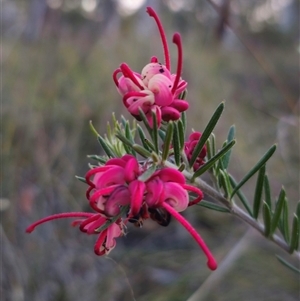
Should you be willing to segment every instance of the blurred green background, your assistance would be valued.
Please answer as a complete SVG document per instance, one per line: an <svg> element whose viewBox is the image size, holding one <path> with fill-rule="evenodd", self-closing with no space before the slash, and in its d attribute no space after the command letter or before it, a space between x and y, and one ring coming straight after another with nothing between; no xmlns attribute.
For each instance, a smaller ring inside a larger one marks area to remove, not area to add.
<svg viewBox="0 0 300 301"><path fill-rule="evenodd" d="M1 0L2 49L1 64L2 73L1 226L1 300L29 301L160 300L187 300L199 288L199 293L194 300L286 300L299 300L299 277L280 264L273 254L279 254L289 260L288 255L255 233L246 234L247 226L232 216L210 211L201 207L194 207L184 214L201 234L220 263L227 265L212 273L207 269L204 256L190 236L174 220L167 229L147 222L142 229L129 227L127 236L119 239L115 250L107 257L98 257L93 254L93 245L97 236L87 236L70 226L70 221L51 222L40 227L29 236L24 230L31 222L48 215L61 212L88 210L85 198L86 185L75 179L75 175L84 175L88 168L87 154L101 154L101 149L89 128L89 119L102 135L112 112L131 118L125 111L112 79L112 72L124 61L134 70L140 71L154 54L163 60L162 45L154 22L144 11L149 4L157 10L165 27L169 42L175 30L181 33L184 45L184 63L183 78L188 81L189 128L202 131L218 104L225 99L227 108L215 130L219 148L225 139L230 125L235 124L237 131L237 144L234 149L230 172L239 180L273 143L278 143L278 150L269 163L267 170L270 177L274 201L282 185L286 188L292 210L299 199L299 22L298 18L299 4L298 0L217 0L220 10L216 11L209 1L183 0L150 1L58 0ZM177 59L176 46L170 45L174 73ZM252 199L254 179L243 190ZM234 261L226 258L235 247ZM228 20L233 30L224 25Z"/></svg>

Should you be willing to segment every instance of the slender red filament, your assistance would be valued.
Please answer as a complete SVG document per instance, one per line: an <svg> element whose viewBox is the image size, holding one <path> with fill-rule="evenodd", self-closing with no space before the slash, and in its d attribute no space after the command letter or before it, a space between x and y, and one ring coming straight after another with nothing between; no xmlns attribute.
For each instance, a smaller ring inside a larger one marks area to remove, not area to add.
<svg viewBox="0 0 300 301"><path fill-rule="evenodd" d="M182 215L181 215L171 206L165 202L163 202L162 205L169 213L181 223L192 236L194 238L205 254L208 260L207 265L211 270L215 270L217 268L217 264L216 261L210 251L201 237L188 221L184 219Z"/></svg>
<svg viewBox="0 0 300 301"><path fill-rule="evenodd" d="M170 70L171 68L169 51L167 42L163 27L156 13L151 7L147 7L147 12L149 15L150 16L154 18L158 27L160 34L163 46L164 53L165 59L165 64L167 69Z"/></svg>
<svg viewBox="0 0 300 301"><path fill-rule="evenodd" d="M176 44L176 45L178 49L178 59L177 66L176 77L172 88L171 93L174 94L176 90L181 76L183 60L183 53L182 48L181 37L179 33L175 33L173 37L173 43Z"/></svg>
<svg viewBox="0 0 300 301"><path fill-rule="evenodd" d="M37 226L46 222L57 219L64 218L84 217L86 218L90 217L94 215L93 213L77 212L70 212L68 213L61 213L55 214L39 220L36 222L30 225L26 230L27 233L31 233Z"/></svg>

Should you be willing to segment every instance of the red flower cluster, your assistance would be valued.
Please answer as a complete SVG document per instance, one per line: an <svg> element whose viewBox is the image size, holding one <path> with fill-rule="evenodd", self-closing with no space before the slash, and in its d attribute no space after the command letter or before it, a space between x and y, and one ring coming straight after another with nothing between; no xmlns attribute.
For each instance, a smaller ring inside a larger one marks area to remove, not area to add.
<svg viewBox="0 0 300 301"><path fill-rule="evenodd" d="M150 124L153 125L152 112L156 113L157 122L159 127L162 120L167 121L180 119L180 113L187 110L189 106L187 101L179 99L179 95L187 88L187 82L181 79L182 65L182 45L179 33L175 33L173 37L173 43L177 44L178 52L178 58L176 74L171 74L170 58L168 46L162 25L155 11L150 6L147 9L148 14L155 19L161 36L165 58L165 65L159 63L157 57L152 57L149 64L144 67L141 73L132 71L126 63L122 63L119 68L114 71L113 78L119 92L123 97L123 103L129 112L138 120L140 120L139 109L144 112ZM118 78L118 74L122 75Z"/></svg>
<svg viewBox="0 0 300 301"><path fill-rule="evenodd" d="M194 132L189 136L189 140L188 141L184 143L184 150L188 160L189 161L191 160L192 154L194 150L202 135L200 132ZM194 162L193 168L195 171L206 162L203 161L206 156L207 152L206 144L202 149L200 153L196 159L195 164Z"/></svg>
<svg viewBox="0 0 300 301"><path fill-rule="evenodd" d="M191 234L196 241L203 250L208 259L208 265L211 269L215 269L217 265L213 257L204 242L194 228L178 212L184 211L189 206L198 203L203 197L201 190L185 183L185 179L181 172L174 169L165 167L157 170L144 181L144 174L147 170L147 166L141 166L138 162L136 158L130 155L125 155L121 158L116 158L108 160L105 165L91 169L86 175L86 181L89 186L87 193L87 198L91 207L96 213L75 212L56 214L40 220L28 227L26 231L30 233L39 225L50 220L61 218L78 218L73 222L73 226L78 225L80 230L88 234L97 234L99 235L94 248L96 255L108 254L116 245L115 238L124 235L125 230L125 226L128 221L135 222L142 226L143 221L149 217L163 225L167 225L171 216L178 220ZM197 195L196 199L190 202L188 191L192 192ZM126 209L126 217L122 216L122 208Z"/></svg>

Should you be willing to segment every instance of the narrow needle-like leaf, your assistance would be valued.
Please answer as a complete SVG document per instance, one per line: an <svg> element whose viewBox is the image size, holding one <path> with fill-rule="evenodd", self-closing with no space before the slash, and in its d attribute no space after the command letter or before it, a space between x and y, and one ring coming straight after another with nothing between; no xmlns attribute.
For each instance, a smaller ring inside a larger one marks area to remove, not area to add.
<svg viewBox="0 0 300 301"><path fill-rule="evenodd" d="M183 125L184 130L184 134L185 134L187 126L187 123L186 112L182 112L181 114L181 118Z"/></svg>
<svg viewBox="0 0 300 301"><path fill-rule="evenodd" d="M139 108L139 113L142 120L147 130L151 137L152 137L152 129L149 123L145 114L141 108Z"/></svg>
<svg viewBox="0 0 300 301"><path fill-rule="evenodd" d="M178 120L177 124L177 128L179 137L180 145L180 150L182 151L184 147L184 138L185 140L184 128L183 124L181 120Z"/></svg>
<svg viewBox="0 0 300 301"><path fill-rule="evenodd" d="M180 164L181 153L180 146L179 135L177 125L177 123L174 123L173 140L174 157L176 165L179 166Z"/></svg>
<svg viewBox="0 0 300 301"><path fill-rule="evenodd" d="M212 148L210 139L208 139L206 143L207 151L207 157L209 161L212 157Z"/></svg>
<svg viewBox="0 0 300 301"><path fill-rule="evenodd" d="M285 197L284 199L282 213L282 233L284 238L287 243L289 243L290 238L289 227L289 219L288 215L289 215L288 211L288 207L287 198Z"/></svg>
<svg viewBox="0 0 300 301"><path fill-rule="evenodd" d="M227 142L229 143L234 140L235 134L235 127L236 126L232 125L229 130L227 138ZM225 169L227 169L229 164L230 159L231 151L228 151L224 157L222 159L223 165Z"/></svg>
<svg viewBox="0 0 300 301"><path fill-rule="evenodd" d="M97 135L97 138L100 144L107 155L107 156L113 158L111 157L116 157L115 153L114 152L108 145L104 139L99 135L98 137Z"/></svg>
<svg viewBox="0 0 300 301"><path fill-rule="evenodd" d="M265 230L265 236L268 237L270 236L271 224L271 211L267 203L265 202L263 202L262 210L263 214L263 218Z"/></svg>
<svg viewBox="0 0 300 301"><path fill-rule="evenodd" d="M234 140L229 143L216 154L209 160L203 165L193 174L192 181L198 177L213 166L216 162L217 161L229 151L234 145L235 144L235 140Z"/></svg>
<svg viewBox="0 0 300 301"><path fill-rule="evenodd" d="M132 149L133 149L139 154L145 158L150 158L151 154L151 152L150 152L146 149L140 145L138 144L134 144L132 145Z"/></svg>
<svg viewBox="0 0 300 301"><path fill-rule="evenodd" d="M161 129L160 130L159 128L158 133L162 141L164 141L165 140L166 132Z"/></svg>
<svg viewBox="0 0 300 301"><path fill-rule="evenodd" d="M294 215L292 227L291 237L290 246L290 253L292 253L296 250L298 249L300 236L300 229L299 220L295 213Z"/></svg>
<svg viewBox="0 0 300 301"><path fill-rule="evenodd" d="M276 149L276 145L273 145L263 156L257 163L244 177L237 185L235 189L233 191L231 195L231 199L237 191L256 173L270 158L272 156Z"/></svg>
<svg viewBox="0 0 300 301"><path fill-rule="evenodd" d="M253 205L253 216L256 220L258 218L262 196L264 180L264 177L266 169L265 165L264 165L260 168L257 179L255 191Z"/></svg>
<svg viewBox="0 0 300 301"><path fill-rule="evenodd" d="M153 151L152 150L145 141L147 140L146 137L146 136L143 130L140 125L137 125L137 129L141 142L143 145L143 147L149 151Z"/></svg>
<svg viewBox="0 0 300 301"><path fill-rule="evenodd" d="M269 181L267 174L265 174L264 179L264 191L265 201L268 205L270 209L271 210L272 210L272 206L271 193Z"/></svg>
<svg viewBox="0 0 300 301"><path fill-rule="evenodd" d="M230 196L231 188L230 182L228 176L228 175L225 171L221 170L220 171L219 175L220 179L221 184L222 182L222 186L225 192L224 197L227 198L229 194Z"/></svg>
<svg viewBox="0 0 300 301"><path fill-rule="evenodd" d="M170 147L172 140L173 136L174 124L171 120L168 124L168 125L167 129L163 146L162 156L162 160L163 162L166 161L169 155Z"/></svg>
<svg viewBox="0 0 300 301"><path fill-rule="evenodd" d="M191 168L194 164L201 151L210 135L215 127L224 109L224 102L222 102L217 108L207 125L202 134L202 135L194 149L190 162L190 166Z"/></svg>
<svg viewBox="0 0 300 301"><path fill-rule="evenodd" d="M84 183L86 183L86 179L84 177L76 176L75 176L78 180Z"/></svg>
<svg viewBox="0 0 300 301"><path fill-rule="evenodd" d="M155 149L155 151L158 155L159 150L158 147L158 132L157 121L157 117L155 113L153 111L152 113L153 126L152 133L152 138Z"/></svg>
<svg viewBox="0 0 300 301"><path fill-rule="evenodd" d="M275 210L272 218L271 227L271 236L274 233L278 225L282 211L284 203L285 197L285 190L282 188L279 195L278 200L276 204Z"/></svg>

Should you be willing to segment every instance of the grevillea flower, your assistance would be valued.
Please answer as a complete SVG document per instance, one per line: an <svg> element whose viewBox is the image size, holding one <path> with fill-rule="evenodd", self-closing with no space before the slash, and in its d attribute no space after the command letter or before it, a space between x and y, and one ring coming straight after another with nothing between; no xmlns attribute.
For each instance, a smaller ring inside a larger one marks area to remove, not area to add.
<svg viewBox="0 0 300 301"><path fill-rule="evenodd" d="M75 226L79 224L79 229L83 232L90 234L97 234L99 235L94 247L94 251L96 255L102 255L107 254L115 247L116 243L115 239L123 235L124 235L124 225L120 219L112 223L107 217L105 217L98 213L76 212L70 212L68 213L61 213L52 215L37 221L29 226L26 230L27 233L31 233L37 226L49 221L64 218L77 218L71 225ZM100 228L103 227L103 230Z"/></svg>
<svg viewBox="0 0 300 301"><path fill-rule="evenodd" d="M184 150L188 160L190 161L194 150L202 135L200 132L194 132L192 133L191 133L187 142L185 142L184 146ZM194 170L196 170L205 163L204 160L205 156L206 158L207 151L206 144L202 149L195 162L193 166Z"/></svg>
<svg viewBox="0 0 300 301"><path fill-rule="evenodd" d="M26 231L30 233L39 225L48 221L61 218L78 218L73 222L73 226L78 225L80 230L88 234L99 234L94 250L97 255L102 255L107 254L115 247L116 243L115 239L123 235L125 226L128 221L134 223L138 226L142 225L144 220L150 218L164 226L168 225L172 216L180 222L194 238L206 255L208 259L208 265L210 269L214 270L217 266L216 262L201 237L183 216L179 214L189 206L196 204L203 198L202 192L199 188L186 184L185 178L180 171L171 168L165 167L158 169L150 176L144 178L144 172L147 172L147 164L141 166L135 157L127 154L120 158L114 158L107 161L105 165L93 168L86 173L86 181L89 186L87 190L87 198L91 207L96 213L75 212L56 214L40 220L28 227ZM196 195L195 199L190 202L188 191Z"/></svg>
<svg viewBox="0 0 300 301"><path fill-rule="evenodd" d="M187 82L181 79L182 65L183 58L181 38L179 33L173 34L173 43L178 47L178 54L177 69L175 74L171 74L171 68L170 57L166 37L161 23L155 11L150 6L147 9L148 14L155 19L162 41L165 59L165 64L159 63L157 57L152 57L149 64L144 67L140 73L132 71L126 63L122 63L119 68L114 71L113 78L119 92L122 96L124 105L132 115L138 120L140 120L139 110L141 109L145 114L151 126L153 124L152 111L156 114L157 123L159 128L161 120L167 121L180 119L180 113L188 109L188 103L184 100L179 99L179 95L187 88ZM119 73L122 76L118 77Z"/></svg>
<svg viewBox="0 0 300 301"><path fill-rule="evenodd" d="M145 189L145 183L139 180L138 177L142 171L136 158L130 155L125 155L121 158L115 158L108 160L104 166L93 168L86 175L86 182L90 186L87 192L87 197L92 208L100 213L104 214L109 217L115 216L120 213L120 207L129 205L130 210L129 213L129 217L132 217L138 214L142 206Z"/></svg>

